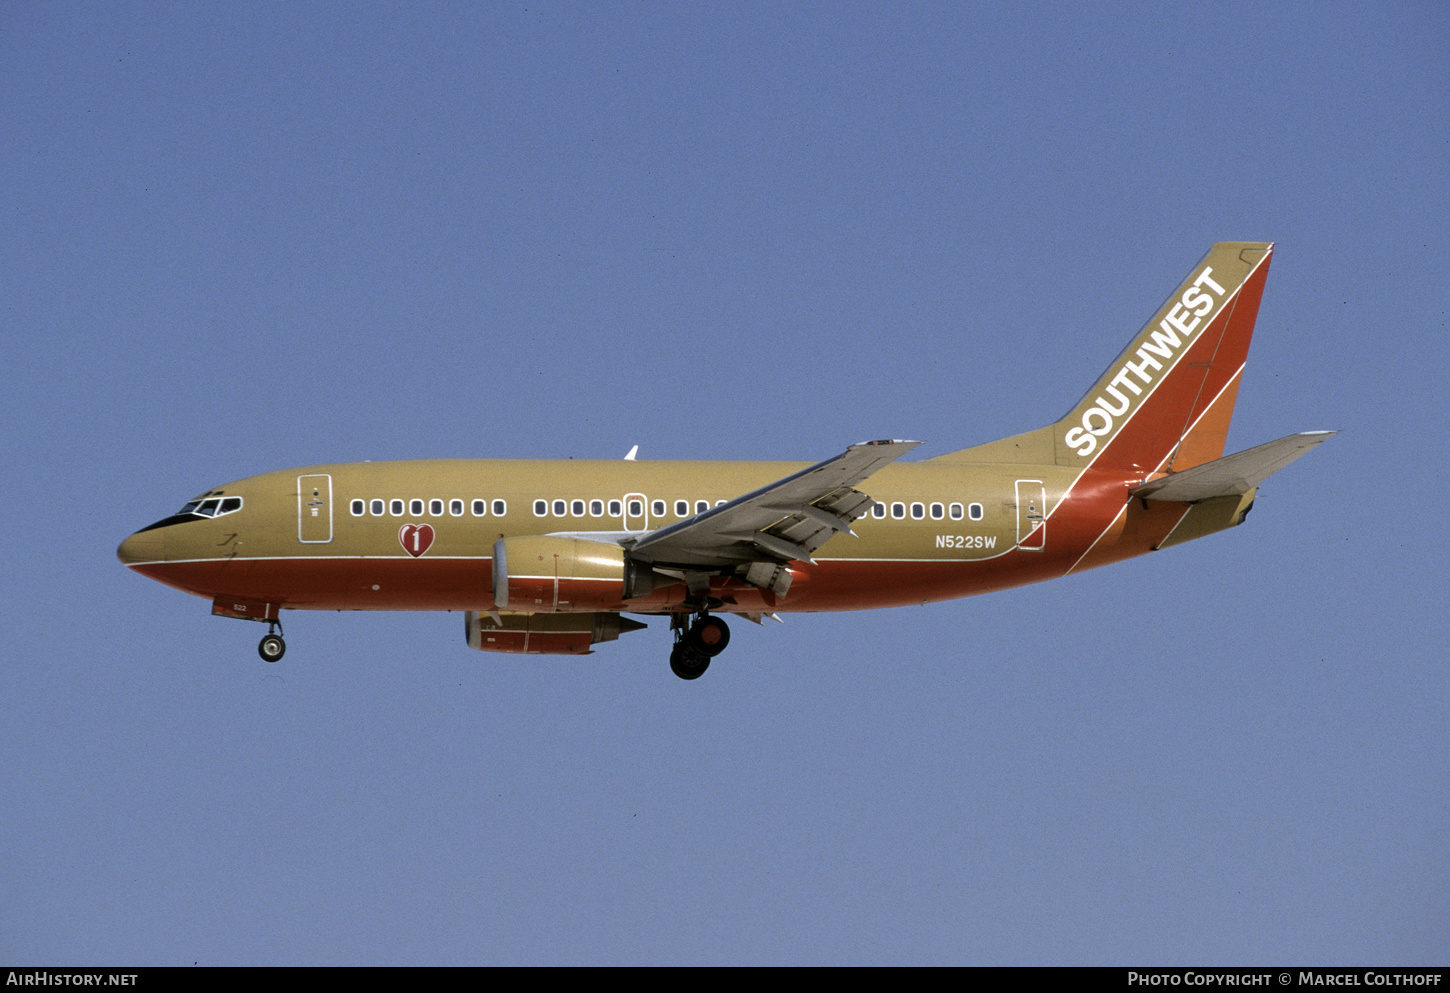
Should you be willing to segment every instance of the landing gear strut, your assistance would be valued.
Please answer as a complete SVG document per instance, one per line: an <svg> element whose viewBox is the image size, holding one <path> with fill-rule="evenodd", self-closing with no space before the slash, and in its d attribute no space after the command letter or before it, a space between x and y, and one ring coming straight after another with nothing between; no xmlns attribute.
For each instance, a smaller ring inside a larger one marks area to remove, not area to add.
<svg viewBox="0 0 1450 993"><path fill-rule="evenodd" d="M279 619L275 621L268 621L269 627L269 633L262 638L258 647L258 653L263 660L270 663L274 663L280 660L284 655L286 648Z"/></svg>
<svg viewBox="0 0 1450 993"><path fill-rule="evenodd" d="M675 642L670 655L671 670L680 678L690 680L697 678L708 668L711 659L720 654L728 645L730 638L729 628L723 620L702 611L694 623L687 628L685 624L689 615L677 614L672 619L672 628L675 633Z"/></svg>

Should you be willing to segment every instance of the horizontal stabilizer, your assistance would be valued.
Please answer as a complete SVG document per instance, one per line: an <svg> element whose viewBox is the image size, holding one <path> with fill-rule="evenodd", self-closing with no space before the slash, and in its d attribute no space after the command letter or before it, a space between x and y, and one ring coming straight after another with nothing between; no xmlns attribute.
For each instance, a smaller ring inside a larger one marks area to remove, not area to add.
<svg viewBox="0 0 1450 993"><path fill-rule="evenodd" d="M1225 457L1142 484L1131 491L1131 495L1145 499L1189 503L1219 497L1243 494L1255 488L1271 475L1307 453L1337 432L1331 431L1316 431L1295 434Z"/></svg>

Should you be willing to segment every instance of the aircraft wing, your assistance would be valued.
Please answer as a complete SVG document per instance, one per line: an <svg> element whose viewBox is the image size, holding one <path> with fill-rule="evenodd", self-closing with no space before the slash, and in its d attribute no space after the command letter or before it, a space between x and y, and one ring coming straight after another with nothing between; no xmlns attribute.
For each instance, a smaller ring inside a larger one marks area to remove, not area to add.
<svg viewBox="0 0 1450 993"><path fill-rule="evenodd" d="M869 441L850 446L845 452L685 520L646 535L627 546L633 559L666 568L717 569L757 562L811 561L811 553L840 531L850 533L850 524L868 512L874 500L853 487L921 443L912 441Z"/></svg>
<svg viewBox="0 0 1450 993"><path fill-rule="evenodd" d="M1307 453L1337 432L1331 430L1299 433L1147 482L1134 488L1130 494L1148 500L1191 502L1218 497L1242 494L1260 485L1266 478Z"/></svg>

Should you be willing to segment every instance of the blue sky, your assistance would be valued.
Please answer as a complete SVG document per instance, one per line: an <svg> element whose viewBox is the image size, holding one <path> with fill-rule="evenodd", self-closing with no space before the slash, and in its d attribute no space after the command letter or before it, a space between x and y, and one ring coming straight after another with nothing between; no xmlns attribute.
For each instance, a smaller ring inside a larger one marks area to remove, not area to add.
<svg viewBox="0 0 1450 993"><path fill-rule="evenodd" d="M1189 963L1443 964L1450 952L1446 526L1429 498L1443 485L1450 197L1450 14L1438 3L1228 5L1186 10L1143 4L556 4L10 4L0 18L0 325L5 351L6 664L0 668L0 960L18 963ZM1246 527L1057 583L926 607L736 624L731 650L694 684L673 678L659 622L582 660L471 653L458 614L291 614L283 664L257 659L255 626L210 617L206 603L130 574L113 558L118 541L205 488L266 470L347 460L466 456L691 458L821 460L866 437L920 437L926 457L1040 426L1065 412L1213 241L1277 242L1229 449L1324 427L1343 433L1266 484Z"/></svg>

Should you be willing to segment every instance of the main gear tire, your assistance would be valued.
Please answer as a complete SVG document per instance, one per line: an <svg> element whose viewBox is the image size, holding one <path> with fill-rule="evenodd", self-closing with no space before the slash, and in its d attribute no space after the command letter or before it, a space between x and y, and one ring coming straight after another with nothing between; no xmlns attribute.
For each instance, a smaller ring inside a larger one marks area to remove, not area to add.
<svg viewBox="0 0 1450 993"><path fill-rule="evenodd" d="M670 666L675 675L682 679L691 680L698 678L705 672L709 665L710 659L693 651L683 642L678 642L671 651L670 660Z"/></svg>
<svg viewBox="0 0 1450 993"><path fill-rule="evenodd" d="M707 659L714 658L726 649L730 640L730 629L723 619L713 616L705 616L696 621L687 632L684 639L689 648L697 654Z"/></svg>

